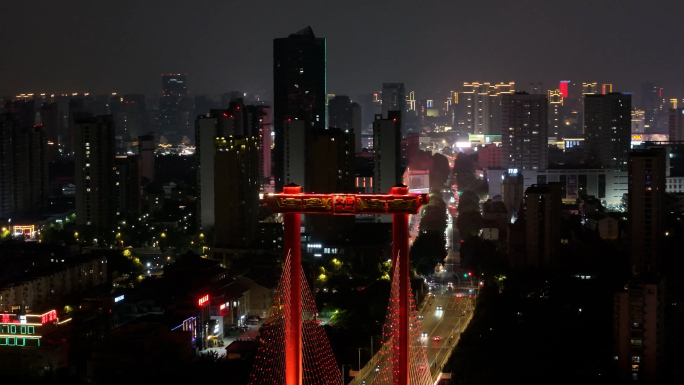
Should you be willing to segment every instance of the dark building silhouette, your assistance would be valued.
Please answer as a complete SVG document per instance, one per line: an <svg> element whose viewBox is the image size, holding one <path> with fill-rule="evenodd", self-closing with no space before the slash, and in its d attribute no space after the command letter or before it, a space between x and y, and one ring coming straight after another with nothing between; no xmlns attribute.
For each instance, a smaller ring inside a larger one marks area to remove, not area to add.
<svg viewBox="0 0 684 385"><path fill-rule="evenodd" d="M406 111L406 95L404 83L383 83L382 94L382 117L388 120L390 111L397 112L399 113L398 119L399 119L402 137L406 132L406 130L403 123L405 119Z"/></svg>
<svg viewBox="0 0 684 385"><path fill-rule="evenodd" d="M503 163L506 167L521 170L543 170L547 168L548 164L548 103L546 95L532 95L522 92L517 92L513 94L504 94L501 103L502 116L501 121Z"/></svg>
<svg viewBox="0 0 684 385"><path fill-rule="evenodd" d="M311 133L309 137L308 152L309 159L306 163L306 175L307 185L305 191L316 193L339 193L346 192L351 193L355 192L355 153L354 146L355 138L353 133L339 128L331 128L326 130ZM311 215L306 221L310 229L311 240L317 242L339 241L350 237L352 227L354 223L354 216Z"/></svg>
<svg viewBox="0 0 684 385"><path fill-rule="evenodd" d="M587 163L592 166L606 169L625 170L627 166L627 153L630 148L631 138L631 95L619 93L611 93L607 94L586 94L584 102L584 127L585 145L587 149Z"/></svg>
<svg viewBox="0 0 684 385"><path fill-rule="evenodd" d="M361 151L362 147L361 143L362 119L362 110L359 104L351 101L349 97L344 95L338 95L329 100L328 106L329 118L328 123L330 127L334 127L342 129L344 131L353 132L355 137L355 149L357 153Z"/></svg>
<svg viewBox="0 0 684 385"><path fill-rule="evenodd" d="M641 103L640 108L644 110L644 124L647 133L660 133L665 129L667 112L667 108L663 102L662 92L663 88L648 82L642 83L641 90Z"/></svg>
<svg viewBox="0 0 684 385"><path fill-rule="evenodd" d="M634 382L653 383L663 379L664 365L666 361L666 337L665 311L667 300L665 294L665 281L662 262L664 237L663 211L666 175L666 148L635 149L629 153L628 164L629 183L628 190L628 215L630 258L633 276L624 289L613 296L613 352L618 380L625 382L630 381Z"/></svg>
<svg viewBox="0 0 684 385"><path fill-rule="evenodd" d="M636 276L645 275L654 276L660 273L664 232L663 223L663 209L666 179L665 148L652 148L647 150L636 150L629 153L628 186L628 216L632 272Z"/></svg>
<svg viewBox="0 0 684 385"><path fill-rule="evenodd" d="M180 143L184 136L190 139L191 135L191 120L192 100L189 96L189 92L187 88L187 74L162 74L162 94L159 100L159 123L160 133L165 136L171 142Z"/></svg>
<svg viewBox="0 0 684 385"><path fill-rule="evenodd" d="M684 141L684 108L680 107L681 108L674 108L669 110L669 141Z"/></svg>
<svg viewBox="0 0 684 385"><path fill-rule="evenodd" d="M117 192L117 177L115 163L115 130L112 115L106 115L77 120L74 127L74 147L76 198L76 223L80 226L92 227L98 230L105 230L115 225L117 205L113 203L118 201Z"/></svg>
<svg viewBox="0 0 684 385"><path fill-rule="evenodd" d="M109 102L110 106L110 113L113 117L116 129L115 136L117 144L117 153L124 154L131 149L130 143L134 142L137 138L145 132L147 126L146 121L146 112L147 110L145 96L141 94L129 94L121 96L112 96Z"/></svg>
<svg viewBox="0 0 684 385"><path fill-rule="evenodd" d="M632 382L637 383L658 383L662 376L666 350L665 327L665 280L649 279L647 280L632 280L626 285L626 289L615 294L613 300L613 356L615 361L617 378L622 383Z"/></svg>
<svg viewBox="0 0 684 385"><path fill-rule="evenodd" d="M259 186L259 157L258 138L254 137L221 137L216 139L214 156L215 220L215 248L230 247L244 248L250 245L256 237L258 232Z"/></svg>
<svg viewBox="0 0 684 385"><path fill-rule="evenodd" d="M307 129L321 130L327 127L326 116L326 40L322 38L316 38L311 27L307 27L285 38L275 38L273 48L274 92L273 97L274 117L273 122L275 134L275 154L274 171L277 191L281 191L284 181L284 166L283 161L285 152L284 137L285 122L287 118L297 118L304 121Z"/></svg>
<svg viewBox="0 0 684 385"><path fill-rule="evenodd" d="M532 268L542 270L552 269L556 265L558 252L560 246L561 216L561 192L559 183L533 185L526 189L521 207L522 211L515 223L509 230L509 251L512 266L517 269Z"/></svg>
<svg viewBox="0 0 684 385"><path fill-rule="evenodd" d="M129 215L133 216L141 212L141 180L139 155L117 155L115 160L116 174L116 193L118 194L116 215L123 217Z"/></svg>
<svg viewBox="0 0 684 385"><path fill-rule="evenodd" d="M60 113L57 103L46 103L41 106L41 122L46 136L48 156L48 161L55 161L60 155L60 142L59 138L60 120Z"/></svg>
<svg viewBox="0 0 684 385"><path fill-rule="evenodd" d="M345 95L337 95L329 100L328 104L329 120L329 126L342 129L343 130L353 130L353 122L351 106L351 101L349 97Z"/></svg>
<svg viewBox="0 0 684 385"><path fill-rule="evenodd" d="M8 113L0 115L0 166L2 170L0 174L0 218L21 219L38 219L42 212L47 195L48 186L47 143L42 126L22 125L15 114Z"/></svg>

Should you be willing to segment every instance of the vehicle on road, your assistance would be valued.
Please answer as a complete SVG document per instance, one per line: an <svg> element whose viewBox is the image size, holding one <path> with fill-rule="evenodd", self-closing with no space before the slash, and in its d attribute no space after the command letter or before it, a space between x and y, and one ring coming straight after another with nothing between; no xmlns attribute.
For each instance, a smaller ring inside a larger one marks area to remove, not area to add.
<svg viewBox="0 0 684 385"><path fill-rule="evenodd" d="M428 334L427 332L422 332L422 336L423 338L427 338Z"/></svg>
<svg viewBox="0 0 684 385"><path fill-rule="evenodd" d="M434 341L440 341L441 339L441 337L439 336L435 336L434 339Z"/></svg>
<svg viewBox="0 0 684 385"><path fill-rule="evenodd" d="M436 309L437 310L443 310L442 305L438 305Z"/></svg>

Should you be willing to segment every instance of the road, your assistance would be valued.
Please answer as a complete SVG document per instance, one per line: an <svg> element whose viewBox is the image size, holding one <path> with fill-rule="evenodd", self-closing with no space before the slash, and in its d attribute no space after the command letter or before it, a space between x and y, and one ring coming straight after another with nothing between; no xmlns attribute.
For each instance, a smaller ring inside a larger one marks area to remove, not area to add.
<svg viewBox="0 0 684 385"><path fill-rule="evenodd" d="M418 314L424 316L419 325L422 332L426 333L427 337L421 337L419 343L425 347L433 381L440 375L442 366L446 361L457 343L461 333L471 319L476 299L476 288L470 286L470 279L463 283L469 286L451 287L458 284L454 274L462 274L456 262L458 258L458 252L450 252L442 272L435 275L434 282L431 290L435 297L429 299L421 306ZM379 352L362 369L350 384L362 384L371 385L375 379ZM442 310L437 310L438 306L442 306ZM434 340L439 335L439 341Z"/></svg>

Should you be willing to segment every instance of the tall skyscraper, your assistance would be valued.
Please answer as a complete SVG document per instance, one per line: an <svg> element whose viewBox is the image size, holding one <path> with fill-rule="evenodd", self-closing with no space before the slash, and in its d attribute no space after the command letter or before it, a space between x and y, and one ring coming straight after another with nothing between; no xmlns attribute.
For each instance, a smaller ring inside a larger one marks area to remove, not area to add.
<svg viewBox="0 0 684 385"><path fill-rule="evenodd" d="M584 123L585 143L587 150L587 163L596 167L611 169L623 170L627 168L627 153L630 148L631 140L631 95L619 93L603 94L585 94L584 111Z"/></svg>
<svg viewBox="0 0 684 385"><path fill-rule="evenodd" d="M502 147L503 163L505 167L523 170L543 170L547 168L548 164L548 104L546 95L532 95L522 92L517 92L513 94L503 94L501 105L502 135Z"/></svg>
<svg viewBox="0 0 684 385"><path fill-rule="evenodd" d="M501 110L502 96L508 94L513 94L515 85L514 82L495 84L487 82L482 83L476 82L471 83L465 82L463 91L458 94L458 100L455 107L455 119L459 126L463 127L467 133L489 135L496 135L501 134Z"/></svg>
<svg viewBox="0 0 684 385"><path fill-rule="evenodd" d="M328 121L329 127L339 128L343 130L352 130L353 128L351 105L351 101L349 97L345 95L337 95L329 100L328 107L329 117Z"/></svg>
<svg viewBox="0 0 684 385"><path fill-rule="evenodd" d="M645 111L645 122L646 126L649 130L657 129L658 117L662 100L662 88L652 83L647 82L642 84L641 89L641 103L639 107Z"/></svg>
<svg viewBox="0 0 684 385"><path fill-rule="evenodd" d="M274 117L273 123L275 134L275 171L276 191L281 191L285 178L285 172L282 160L286 151L284 131L287 119L297 118L305 123L307 130L313 129L317 130L327 128L326 117L326 40L322 38L316 38L311 27L307 27L285 38L275 38L273 47L274 91L273 97Z"/></svg>
<svg viewBox="0 0 684 385"><path fill-rule="evenodd" d="M115 154L115 144L114 140L115 132L114 122L111 115L107 115L77 120L74 126L74 149L76 196L76 223L80 226L92 227L99 231L107 230L115 226L117 204L111 204L117 201Z"/></svg>
<svg viewBox="0 0 684 385"><path fill-rule="evenodd" d="M645 112L642 110L632 110L631 133L634 134L645 134Z"/></svg>
<svg viewBox="0 0 684 385"><path fill-rule="evenodd" d="M361 149L361 126L362 112L359 104L351 101L349 97L345 95L338 95L330 99L328 106L329 116L329 127L334 128L339 128L343 131L353 132L355 136L355 147L357 154Z"/></svg>
<svg viewBox="0 0 684 385"><path fill-rule="evenodd" d="M138 136L138 152L139 156L141 180L146 184L154 181L155 157L154 135L150 133L149 134Z"/></svg>
<svg viewBox="0 0 684 385"><path fill-rule="evenodd" d="M355 140L354 133L340 128L331 128L326 130L313 132L309 135L307 150L309 161L306 162L306 175L307 183L305 191L320 193L355 192L355 153L354 146ZM353 216L338 217L326 215L316 215L306 219L308 230L311 236L311 240L315 242L341 242L350 237L350 231L354 223Z"/></svg>
<svg viewBox="0 0 684 385"><path fill-rule="evenodd" d="M351 105L352 121L352 126L354 131L355 141L355 150L357 154L361 152L363 148L362 141L362 132L363 128L362 124L363 114L362 108L360 104L352 101Z"/></svg>
<svg viewBox="0 0 684 385"><path fill-rule="evenodd" d="M651 148L630 151L628 161L628 215L630 260L634 279L628 283L626 290L615 294L614 299L614 356L617 361L617 369L618 379L622 381L641 381L645 383L656 383L661 379L666 350L665 309L666 303L663 266L664 223L663 218L666 178L666 148Z"/></svg>
<svg viewBox="0 0 684 385"><path fill-rule="evenodd" d="M284 175L283 183L286 185L293 183L302 186L303 191L307 185L306 174L307 150L306 146L308 135L308 129L304 120L288 119L285 123L283 135L285 150L281 159L276 161L276 165L280 161L283 167Z"/></svg>
<svg viewBox="0 0 684 385"><path fill-rule="evenodd" d="M203 231L213 231L215 223L215 208L214 204L215 200L215 181L214 177L215 173L215 144L216 138L222 137L226 138L234 134L234 122L227 110L220 109L218 110L211 110L208 116L198 116L195 122L195 139L196 147L195 154L197 165L197 183L198 187L197 214L198 227Z"/></svg>
<svg viewBox="0 0 684 385"><path fill-rule="evenodd" d="M134 216L139 214L142 208L141 193L141 164L139 155L117 155L115 161L115 178L116 192L118 196L117 202L116 215L124 218L128 215Z"/></svg>
<svg viewBox="0 0 684 385"><path fill-rule="evenodd" d="M406 111L406 98L404 84L402 83L383 83L382 96L382 117L387 120L389 111L399 111L403 115Z"/></svg>
<svg viewBox="0 0 684 385"><path fill-rule="evenodd" d="M256 236L258 227L259 191L259 158L258 137L222 137L216 138L215 147L214 173L215 187L215 229L214 233L215 247L234 247L243 248L249 246Z"/></svg>
<svg viewBox="0 0 684 385"><path fill-rule="evenodd" d="M271 122L271 110L270 106L262 105L247 105L245 108L247 126L246 135L257 138L258 141L257 146L259 149L259 169L260 179L269 179L272 174L271 170L272 166L271 162L271 133L272 129Z"/></svg>
<svg viewBox="0 0 684 385"><path fill-rule="evenodd" d="M665 322L665 305L666 301L664 279L658 280L633 280L628 283L625 290L615 294L613 301L613 355L616 360L617 372L617 378L620 383L634 382L639 383L657 383L662 379L663 365L665 361L666 343Z"/></svg>
<svg viewBox="0 0 684 385"><path fill-rule="evenodd" d="M15 114L8 113L0 115L0 165L2 172L0 172L0 217L14 219L39 219L47 197L48 187L47 141L42 126L28 126L22 125Z"/></svg>
<svg viewBox="0 0 684 385"><path fill-rule="evenodd" d="M560 222L562 201L560 183L550 183L545 185L534 185L528 188L525 192L523 203L526 239L525 249L526 255L526 265L541 269L548 269L555 265L560 245Z"/></svg>
<svg viewBox="0 0 684 385"><path fill-rule="evenodd" d="M673 108L669 110L669 141L684 141L684 108L681 107L677 108Z"/></svg>
<svg viewBox="0 0 684 385"><path fill-rule="evenodd" d="M558 90L548 90L548 97L549 106L548 111L548 134L555 136L559 140L564 137L564 131L562 114L563 100L562 93Z"/></svg>
<svg viewBox="0 0 684 385"><path fill-rule="evenodd" d="M666 179L666 150L662 148L652 148L645 150L634 150L629 153L629 162L628 173L629 177L628 194L628 221L630 228L629 234L632 270L635 276L644 275L654 276L660 273L664 232L663 225L663 209Z"/></svg>
<svg viewBox="0 0 684 385"><path fill-rule="evenodd" d="M375 165L374 170L374 178L373 191L376 193L388 193L390 189L402 182L403 172L401 165L401 148L400 113L398 112L389 112L389 119L382 119L381 115L377 115L373 127L374 161Z"/></svg>
<svg viewBox="0 0 684 385"><path fill-rule="evenodd" d="M124 145L133 142L141 135L145 133L146 123L146 114L147 110L145 96L141 94L128 94L121 96L111 96L109 103L109 110L114 120L116 131L115 135L117 143L117 153L124 154L132 150Z"/></svg>
<svg viewBox="0 0 684 385"><path fill-rule="evenodd" d="M184 137L189 138L192 136L191 127L192 100L189 96L189 92L187 86L187 74L162 74L162 95L159 101L159 125L161 133L171 142L180 143Z"/></svg>

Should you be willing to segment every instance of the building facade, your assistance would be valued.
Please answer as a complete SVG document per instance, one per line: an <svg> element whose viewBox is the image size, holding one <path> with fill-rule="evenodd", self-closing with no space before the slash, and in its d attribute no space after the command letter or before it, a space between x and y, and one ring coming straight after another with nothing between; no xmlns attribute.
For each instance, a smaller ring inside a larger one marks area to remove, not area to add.
<svg viewBox="0 0 684 385"><path fill-rule="evenodd" d="M584 134L587 151L587 163L598 168L625 170L627 166L627 153L630 149L631 139L631 95L619 93L611 93L607 94L586 94L584 101Z"/></svg>
<svg viewBox="0 0 684 385"><path fill-rule="evenodd" d="M516 168L520 170L543 170L547 168L548 164L548 103L546 95L532 95L525 93L503 94L501 105L501 121L502 145L503 149L502 153L504 166L508 168Z"/></svg>
<svg viewBox="0 0 684 385"><path fill-rule="evenodd" d="M322 38L316 38L310 26L284 38L274 39L273 49L274 89L273 97L275 142L274 155L276 160L274 173L277 191L281 191L285 178L284 166L280 161L284 156L286 149L284 132L287 119L297 118L305 122L305 128L321 130L327 127L326 98L326 40Z"/></svg>
<svg viewBox="0 0 684 385"><path fill-rule="evenodd" d="M629 153L629 188L627 209L628 213L630 247L632 271L635 276L645 275L656 276L660 273L664 232L663 217L663 209L666 183L665 166L665 150L661 148L654 148L646 150L636 150Z"/></svg>
<svg viewBox="0 0 684 385"><path fill-rule="evenodd" d="M256 238L258 231L259 187L259 156L258 137L219 137L215 142L214 176L215 186L214 202L215 216L215 247L226 247L247 248Z"/></svg>
<svg viewBox="0 0 684 385"><path fill-rule="evenodd" d="M105 230L115 226L117 205L111 203L117 201L117 171L115 165L115 129L112 115L105 115L80 120L75 123L74 136L74 149L76 192L76 223L80 226L91 226L97 229Z"/></svg>

